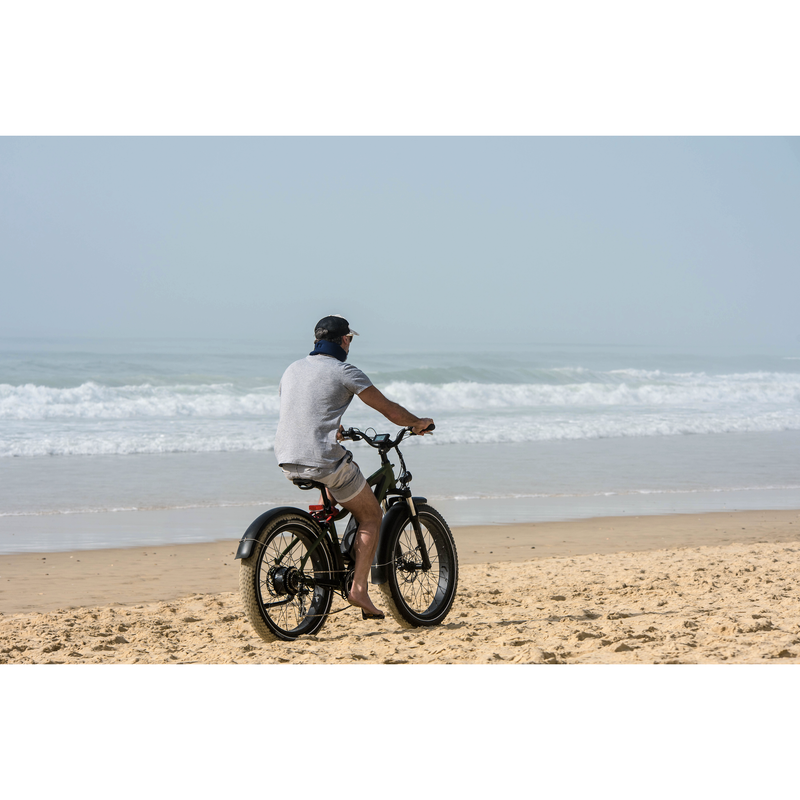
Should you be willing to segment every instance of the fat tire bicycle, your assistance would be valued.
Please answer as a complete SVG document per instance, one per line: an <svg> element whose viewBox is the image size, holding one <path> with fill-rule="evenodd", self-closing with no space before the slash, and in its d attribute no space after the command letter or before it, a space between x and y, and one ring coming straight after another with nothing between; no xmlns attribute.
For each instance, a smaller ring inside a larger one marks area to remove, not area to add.
<svg viewBox="0 0 800 800"><path fill-rule="evenodd" d="M295 485L304 490L321 489L322 505L309 505L309 512L293 507L272 508L252 522L240 541L235 558L240 559L239 588L246 615L257 634L266 642L292 641L303 635L317 634L330 612L335 592L346 600L354 577L356 522L352 514L340 541L335 523L351 513L332 504L322 483L294 478ZM375 559L371 569L371 582L379 586L386 610L402 628L439 625L448 614L454 601L458 578L458 560L454 538L444 518L421 497L412 495L408 485L412 479L398 446L412 431L410 427L402 429L393 440L389 434L369 434L353 428L342 432L342 439L362 440L379 451L381 466L367 480L384 512ZM393 449L398 455L402 471L396 476L388 455Z"/></svg>

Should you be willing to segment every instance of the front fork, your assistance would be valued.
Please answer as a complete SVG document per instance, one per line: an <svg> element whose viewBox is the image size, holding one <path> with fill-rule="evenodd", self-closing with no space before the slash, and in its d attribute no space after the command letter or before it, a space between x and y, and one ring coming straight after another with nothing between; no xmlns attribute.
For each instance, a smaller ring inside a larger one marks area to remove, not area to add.
<svg viewBox="0 0 800 800"><path fill-rule="evenodd" d="M431 569L431 564L426 544L425 543L419 518L413 499L410 495L406 497L406 501L414 530L418 546L422 561L422 565L423 571L427 571Z"/></svg>

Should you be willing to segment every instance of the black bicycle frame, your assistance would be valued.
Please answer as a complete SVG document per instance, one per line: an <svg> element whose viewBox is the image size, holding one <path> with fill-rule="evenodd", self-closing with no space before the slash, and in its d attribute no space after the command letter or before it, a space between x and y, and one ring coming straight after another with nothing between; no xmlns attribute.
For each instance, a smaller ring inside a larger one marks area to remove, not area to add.
<svg viewBox="0 0 800 800"><path fill-rule="evenodd" d="M367 478L367 484L371 487L378 503L382 505L386 511L388 507L402 498L406 499L422 561L423 570L427 571L431 568L431 564L415 505L412 498L411 491L408 487L398 488L393 466L390 462L386 450L380 448L379 452L381 459L381 466ZM323 505L312 514L322 527L321 534L301 560L300 569L304 571L307 560L328 535L336 565L336 573L344 577L346 571L339 538L334 523L351 513L343 508L335 515L326 491L322 491ZM344 581L343 577L337 581L315 578L315 583L339 588ZM390 495L395 497L387 505L385 501Z"/></svg>

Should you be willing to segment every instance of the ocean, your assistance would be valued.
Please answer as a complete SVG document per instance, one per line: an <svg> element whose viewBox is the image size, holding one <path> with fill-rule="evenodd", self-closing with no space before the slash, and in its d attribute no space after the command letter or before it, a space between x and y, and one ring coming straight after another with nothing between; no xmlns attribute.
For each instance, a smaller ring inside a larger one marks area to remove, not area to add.
<svg viewBox="0 0 800 800"><path fill-rule="evenodd" d="M410 440L403 449L416 493L427 497L453 525L573 519L581 517L800 507L800 350L750 353L689 352L644 346L509 344L397 349L358 336L349 358L387 395L418 415L435 418L435 434ZM146 545L237 538L250 520L272 505L306 505L314 500L291 485L278 469L271 449L279 412L277 387L284 367L309 352L312 343L176 340L0 339L0 553ZM396 428L355 398L343 423L393 433ZM364 444L350 446L366 475L377 466L377 455Z"/></svg>

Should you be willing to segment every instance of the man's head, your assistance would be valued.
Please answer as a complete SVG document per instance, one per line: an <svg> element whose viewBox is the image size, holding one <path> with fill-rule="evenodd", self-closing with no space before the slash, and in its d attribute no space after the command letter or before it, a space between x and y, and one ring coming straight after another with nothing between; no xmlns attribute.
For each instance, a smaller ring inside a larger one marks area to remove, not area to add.
<svg viewBox="0 0 800 800"><path fill-rule="evenodd" d="M346 350L349 350L349 345L353 336L359 334L350 328L347 320L340 315L330 315L319 320L315 327L315 341L325 340L341 346Z"/></svg>

